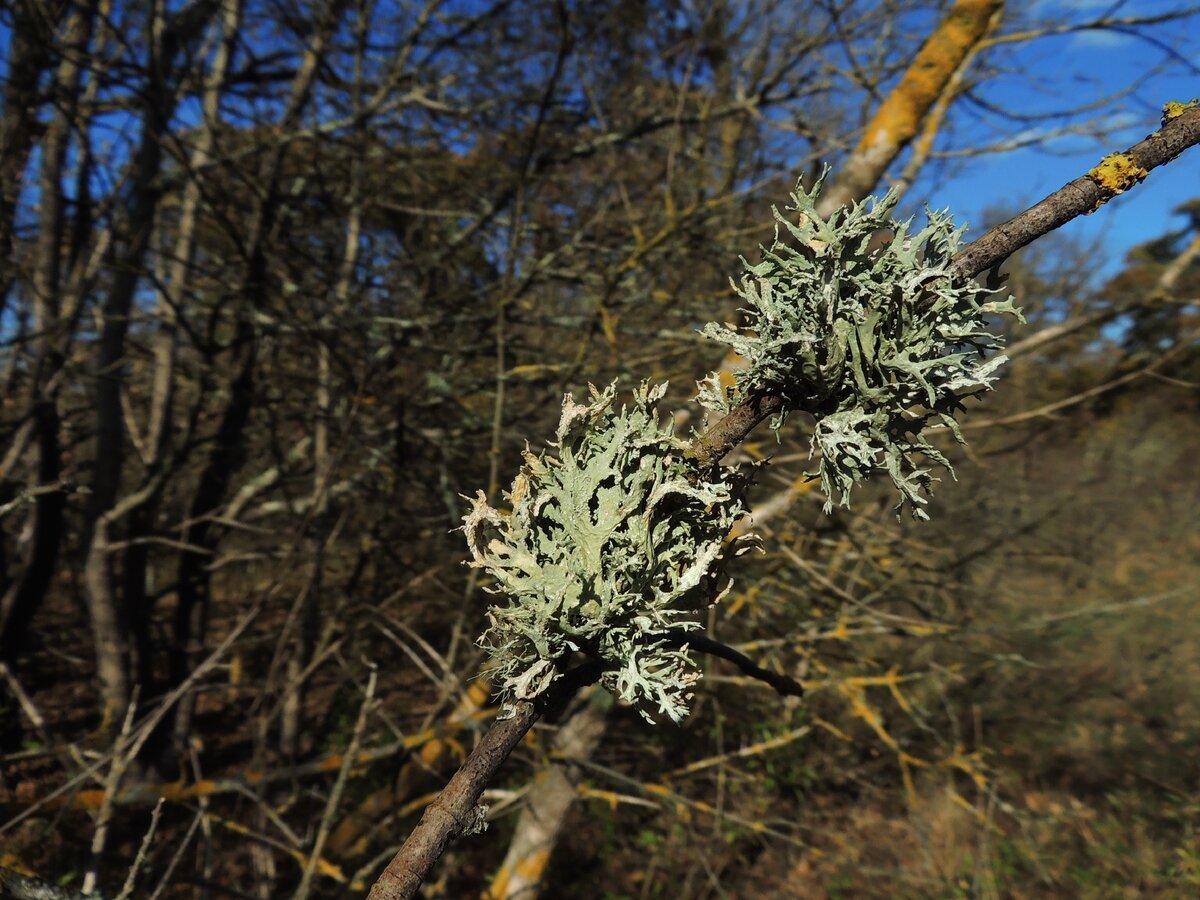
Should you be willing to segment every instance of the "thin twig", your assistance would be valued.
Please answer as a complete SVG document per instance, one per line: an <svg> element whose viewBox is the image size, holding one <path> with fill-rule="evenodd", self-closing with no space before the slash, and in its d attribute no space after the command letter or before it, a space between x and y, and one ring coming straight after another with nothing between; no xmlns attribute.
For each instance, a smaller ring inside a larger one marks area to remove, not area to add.
<svg viewBox="0 0 1200 900"><path fill-rule="evenodd" d="M0 675L7 683L10 690L16 698L23 711L38 732L40 738L49 744L49 738L45 731L45 720L32 700L24 690L7 664L0 661Z"/></svg>
<svg viewBox="0 0 1200 900"><path fill-rule="evenodd" d="M91 856L88 869L83 880L82 893L86 895L92 894L96 886L98 868L106 845L109 825L113 815L114 805L113 798L133 756L127 749L137 706L137 690L135 689L127 709L120 734L113 755L109 773L105 781L103 800L100 807L97 823L91 846Z"/></svg>
<svg viewBox="0 0 1200 900"><path fill-rule="evenodd" d="M677 646L688 646L693 650L723 659L735 664L749 677L765 682L782 695L800 697L805 696L805 689L799 682L786 675L761 668L748 657L732 647L697 632L669 632L652 635L650 639Z"/></svg>
<svg viewBox="0 0 1200 900"><path fill-rule="evenodd" d="M174 872L200 824L204 813L196 813L187 831L175 851L149 900L158 900L167 887Z"/></svg>
<svg viewBox="0 0 1200 900"><path fill-rule="evenodd" d="M127 900L132 896L138 873L144 865L157 827L165 800L160 798L153 809L149 826L144 836L134 861L130 868L121 891L117 896L116 900Z"/></svg>
<svg viewBox="0 0 1200 900"><path fill-rule="evenodd" d="M306 900L311 891L313 876L323 852L351 770L358 755L358 751L373 704L378 676L376 668L372 664L364 696L350 742L333 788L328 799L321 819L308 863L305 867L301 881L294 895L294 900Z"/></svg>

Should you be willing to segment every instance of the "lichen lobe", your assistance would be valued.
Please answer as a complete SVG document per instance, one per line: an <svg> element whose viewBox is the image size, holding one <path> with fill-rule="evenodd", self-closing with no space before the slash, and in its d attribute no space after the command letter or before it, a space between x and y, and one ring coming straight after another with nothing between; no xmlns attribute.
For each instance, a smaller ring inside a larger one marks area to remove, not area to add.
<svg viewBox="0 0 1200 900"><path fill-rule="evenodd" d="M1162 124L1165 125L1170 121L1177 118L1189 109L1196 108L1200 103L1200 98L1194 98L1189 101L1169 101L1162 107Z"/></svg>
<svg viewBox="0 0 1200 900"><path fill-rule="evenodd" d="M1105 193L1089 212L1093 212L1111 198L1128 190L1146 178L1148 170L1143 167L1128 153L1113 153L1103 158L1100 163L1087 173L1087 177L1099 186Z"/></svg>

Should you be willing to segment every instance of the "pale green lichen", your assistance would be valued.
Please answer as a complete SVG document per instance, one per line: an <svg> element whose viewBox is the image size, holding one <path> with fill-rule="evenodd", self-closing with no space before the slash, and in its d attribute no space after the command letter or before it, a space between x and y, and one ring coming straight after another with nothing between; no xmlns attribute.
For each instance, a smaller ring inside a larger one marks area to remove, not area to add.
<svg viewBox="0 0 1200 900"><path fill-rule="evenodd" d="M947 214L927 210L928 225L910 234L912 220L898 222L889 216L899 197L896 191L821 219L814 207L822 186L819 181L810 192L799 186L793 196L792 219L775 209L776 237L758 265L744 261L745 275L732 286L745 302L745 328L709 324L702 333L729 346L749 362L731 390L712 377L701 382L697 400L708 408L723 413L747 395L777 395L786 401L774 424L777 429L788 412L803 411L815 416L810 452L820 454L818 472L830 511L835 502L848 506L852 487L876 471L887 471L900 493L899 509L907 500L915 517L928 518L920 507L934 479L927 462L950 468L949 461L923 434L938 422L963 441L955 415L966 397L989 389L1004 358L996 352L1003 345L988 321L999 313L1021 316L1009 298L993 299L990 291L951 273L950 262L961 242L962 229L956 228ZM877 236L890 230L891 241L876 250Z"/></svg>
<svg viewBox="0 0 1200 900"><path fill-rule="evenodd" d="M649 717L655 711L677 721L685 714L699 673L677 635L697 626L693 617L697 607L713 600L726 536L742 511L743 477L726 468L700 483L684 455L685 446L654 409L667 385L636 390L631 406L615 410L615 387L592 391L589 403L579 405L568 393L557 432L557 454L525 452L523 466L506 497L510 510L493 509L479 491L463 524L474 566L496 579L491 591L509 598L489 611L490 626L480 640L491 656L504 704L539 697L562 673L562 662L576 650L609 664L600 682Z"/></svg>
<svg viewBox="0 0 1200 900"><path fill-rule="evenodd" d="M658 713L676 721L686 714L699 674L685 644L698 608L719 598L728 534L744 510L742 497L748 478L736 469L697 470L669 422L654 409L667 387L641 385L629 405L616 410L614 385L581 403L566 395L553 452L524 453L524 464L505 497L508 509L494 509L480 491L463 521L472 564L492 576L488 591L506 598L489 609L490 626L481 637L505 706L542 697L565 671L573 653L603 663L602 685L634 705L648 720ZM746 397L773 394L785 401L776 428L790 411L806 411L816 418L811 444L829 502L848 504L851 488L877 470L886 470L917 517L933 478L926 464L950 465L924 434L929 427L944 427L963 440L954 416L965 397L989 389L1003 357L990 320L998 314L1020 315L1010 300L952 274L949 264L962 236L944 213L928 212L929 224L918 231L889 217L897 194L822 218L815 211L820 184L792 195L797 222L776 211L777 238L735 288L747 304L747 329L709 325L704 333L729 345L748 361L732 386L714 374L701 382L699 399L706 407L726 413ZM872 243L885 228L894 236L880 248Z"/></svg>

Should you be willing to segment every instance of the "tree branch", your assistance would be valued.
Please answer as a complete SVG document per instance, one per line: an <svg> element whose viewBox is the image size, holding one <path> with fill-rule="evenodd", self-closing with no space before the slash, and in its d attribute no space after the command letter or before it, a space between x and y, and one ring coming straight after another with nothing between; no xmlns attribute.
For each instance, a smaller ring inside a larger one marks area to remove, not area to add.
<svg viewBox="0 0 1200 900"><path fill-rule="evenodd" d="M1123 188L1101 183L1105 179L1094 177L1092 171L1071 182L1012 219L994 228L956 254L951 264L956 273L969 279L1000 265L1013 253L1078 216L1089 214L1132 184ZM759 424L782 408L782 399L772 396L746 398L692 442L689 454L699 468L706 469L715 465ZM1200 107L1188 109L1123 154L1143 175L1172 160L1185 150L1200 142Z"/></svg>
<svg viewBox="0 0 1200 900"><path fill-rule="evenodd" d="M495 722L438 796L427 808L411 834L372 887L367 900L395 900L414 897L425 876L441 856L450 840L465 829L484 789L539 716L539 706L527 700L516 703L511 717Z"/></svg>
<svg viewBox="0 0 1200 900"><path fill-rule="evenodd" d="M766 683L775 689L780 695L800 697L804 696L805 690L799 682L786 675L761 668L748 657L728 645L696 632L677 632L654 635L660 640L666 643L681 646L687 645L693 650L723 659L733 663L747 676Z"/></svg>
<svg viewBox="0 0 1200 900"><path fill-rule="evenodd" d="M1093 212L1121 191L1103 185L1090 172L1072 181L1024 212L991 230L956 254L952 264L959 273L967 277L978 275L1002 263L1013 253L1078 216ZM1123 153L1146 172L1171 161L1186 149L1200 142L1200 107L1189 109L1165 124L1161 129Z"/></svg>

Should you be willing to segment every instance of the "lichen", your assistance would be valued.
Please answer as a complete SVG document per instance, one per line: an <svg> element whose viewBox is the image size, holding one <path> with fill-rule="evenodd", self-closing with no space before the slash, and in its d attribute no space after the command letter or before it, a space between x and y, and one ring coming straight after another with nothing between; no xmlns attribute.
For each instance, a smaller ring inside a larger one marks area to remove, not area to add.
<svg viewBox="0 0 1200 900"><path fill-rule="evenodd" d="M747 396L774 395L784 399L783 411L773 423L778 430L789 411L805 411L815 418L810 453L819 455L818 472L830 511L835 502L848 506L852 487L880 469L888 473L900 494L897 511L907 502L915 518L928 518L921 508L934 479L927 462L950 469L949 461L923 434L929 426L941 424L963 442L956 416L964 398L989 389L1005 357L996 353L1003 341L990 330L989 318L1002 313L1021 316L1009 298L993 299L990 291L953 274L949 265L963 234L946 214L927 210L928 225L911 234L912 220L898 222L889 216L897 201L897 192L836 212L826 221L816 212L820 181L809 191L797 186L789 218L775 209L776 237L758 265L743 261L745 275L733 288L745 302L745 327L708 325L702 333L729 346L748 361L732 390L710 378L700 382L699 403L723 414ZM890 242L877 251L871 244L885 229L894 233Z"/></svg>
<svg viewBox="0 0 1200 900"><path fill-rule="evenodd" d="M630 406L614 410L615 386L592 391L589 403L580 404L566 394L557 435L557 454L524 452L524 464L506 495L509 511L492 508L480 491L463 521L472 564L495 578L490 590L508 600L489 609L490 626L479 640L490 654L504 705L541 696L562 673L568 655L578 651L608 664L600 682L650 718L655 711L677 721L685 715L699 673L677 634L696 627L694 611L718 594L719 565L727 548L723 541L743 510L741 499L746 480L734 470L722 469L700 482L685 456L685 445L653 408L667 387L641 385Z"/></svg>
<svg viewBox="0 0 1200 900"><path fill-rule="evenodd" d="M579 403L566 394L554 445L538 455L526 450L523 465L505 496L507 509L494 508L479 491L463 521L471 563L492 577L484 589L503 598L489 609L490 626L481 637L505 708L542 697L567 670L573 653L603 664L599 682L651 720L658 714L678 722L685 714L700 674L688 651L687 632L698 627L695 611L729 589L721 567L726 556L752 546L753 537L726 540L744 511L743 496L753 469L696 467L669 421L655 410L667 387L642 385L618 411L614 384ZM699 401L710 409L727 413L744 400L771 394L783 402L775 427L792 411L808 411L816 420L810 444L829 503L848 504L851 488L877 470L886 471L917 518L934 479L926 464L950 465L925 435L928 428L941 426L963 441L955 415L966 397L988 390L1003 359L989 320L997 314L1021 315L1011 301L956 275L950 264L962 236L945 213L927 212L928 224L918 231L889 215L898 200L896 192L823 218L815 211L821 184L792 194L794 221L776 210L776 240L734 287L746 303L747 328L710 324L703 333L734 348L747 362L733 382L715 373L700 383ZM887 229L893 238L879 249L874 242Z"/></svg>
<svg viewBox="0 0 1200 900"><path fill-rule="evenodd" d="M467 814L466 820L461 823L461 829L458 834L459 837L467 837L484 833L488 828L488 821L489 805L480 803L473 806Z"/></svg>
<svg viewBox="0 0 1200 900"><path fill-rule="evenodd" d="M1197 107L1200 103L1200 98L1194 98L1188 102L1180 101L1169 101L1162 107L1162 124L1165 125L1170 121L1182 115L1186 110Z"/></svg>
<svg viewBox="0 0 1200 900"><path fill-rule="evenodd" d="M1087 173L1088 177L1108 193L1098 201L1092 212L1109 199L1133 187L1148 175L1148 171L1137 163L1132 157L1124 153L1113 153L1103 158L1101 162Z"/></svg>

